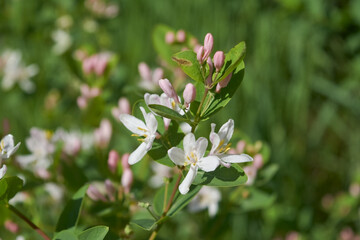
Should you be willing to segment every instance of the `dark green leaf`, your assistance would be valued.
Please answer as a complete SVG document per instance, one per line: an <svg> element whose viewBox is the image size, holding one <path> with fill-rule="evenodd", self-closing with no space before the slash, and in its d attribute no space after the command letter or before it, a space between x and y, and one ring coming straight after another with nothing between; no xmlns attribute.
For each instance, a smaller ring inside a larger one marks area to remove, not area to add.
<svg viewBox="0 0 360 240"><path fill-rule="evenodd" d="M94 227L93 227L84 231L78 235L79 240L103 240L105 237L109 229L107 226L96 226Z"/></svg>
<svg viewBox="0 0 360 240"><path fill-rule="evenodd" d="M134 219L136 220L132 220L130 223L134 224L140 227L145 230L150 231L154 226L155 228L156 223L154 219Z"/></svg>
<svg viewBox="0 0 360 240"><path fill-rule="evenodd" d="M191 123L191 121L187 119L183 116L177 112L167 107L160 105L154 104L150 104L149 107L153 112L163 117L171 119L176 121L185 122Z"/></svg>
<svg viewBox="0 0 360 240"><path fill-rule="evenodd" d="M214 114L221 109L226 106L233 96L243 79L245 67L244 63L242 61L242 63L238 65L238 66L233 73L232 77L227 87L223 88L222 88L220 93L216 93L210 92L207 99L211 100L207 107L205 103L204 108L202 110L201 118L204 120Z"/></svg>
<svg viewBox="0 0 360 240"><path fill-rule="evenodd" d="M83 204L83 199L86 193L88 186L89 185L84 185L86 186L81 187L73 196L71 200L67 203L62 213L61 214L56 226L56 232L59 232L63 230L69 229L73 229L76 227L81 209Z"/></svg>
<svg viewBox="0 0 360 240"><path fill-rule="evenodd" d="M222 80L237 68L238 66L243 60L245 56L246 51L246 47L245 42L240 42L225 55L225 59L224 64L222 68L219 72L219 73L213 81L215 84L221 81ZM214 74L213 77L215 76Z"/></svg>
<svg viewBox="0 0 360 240"><path fill-rule="evenodd" d="M203 82L205 81L204 77L202 73L201 66L197 59L196 53L190 50L186 50L188 51L184 51L174 54L173 59L188 76L197 82Z"/></svg>
<svg viewBox="0 0 360 240"><path fill-rule="evenodd" d="M254 188L250 188L252 189L249 189L249 196L241 202L241 207L246 211L250 211L254 210L263 209L270 207L274 202L276 199L276 195L272 194L269 194L260 190Z"/></svg>
<svg viewBox="0 0 360 240"><path fill-rule="evenodd" d="M193 183L193 184L198 185L205 185L221 187L228 187L237 186L246 183L247 179L247 177L244 172L242 168L237 164L232 164L230 168L227 168L223 166L218 167L216 170L211 172L207 172L199 171Z"/></svg>
<svg viewBox="0 0 360 240"><path fill-rule="evenodd" d="M200 186L192 185L188 193L184 195L178 194L180 195L176 198L174 203L167 214L169 217L173 216L186 206L196 195L200 190L202 186Z"/></svg>
<svg viewBox="0 0 360 240"><path fill-rule="evenodd" d="M17 192L18 192L22 189L23 185L23 180L16 176L11 176L13 177L7 177L0 180L0 203L8 203L9 200L15 196Z"/></svg>
<svg viewBox="0 0 360 240"><path fill-rule="evenodd" d="M73 229L66 229L68 230L64 230L57 233L55 235L53 238L53 240L79 240L75 233Z"/></svg>
<svg viewBox="0 0 360 240"><path fill-rule="evenodd" d="M6 178L4 178L0 180L0 199L4 199L3 198L6 192L8 185L6 180L4 179Z"/></svg>
<svg viewBox="0 0 360 240"><path fill-rule="evenodd" d="M256 183L257 185L261 185L266 183L272 179L278 171L279 167L277 164L273 164L263 169L259 170L257 179Z"/></svg>

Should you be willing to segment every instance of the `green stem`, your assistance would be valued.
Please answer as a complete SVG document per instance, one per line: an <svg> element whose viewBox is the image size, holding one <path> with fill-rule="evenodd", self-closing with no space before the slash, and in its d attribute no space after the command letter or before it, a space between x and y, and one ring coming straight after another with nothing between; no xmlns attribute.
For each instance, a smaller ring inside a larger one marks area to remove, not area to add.
<svg viewBox="0 0 360 240"><path fill-rule="evenodd" d="M14 213L24 221L32 228L42 236L44 240L50 240L50 237L49 237L36 225L29 219L13 206L9 204L5 206Z"/></svg>

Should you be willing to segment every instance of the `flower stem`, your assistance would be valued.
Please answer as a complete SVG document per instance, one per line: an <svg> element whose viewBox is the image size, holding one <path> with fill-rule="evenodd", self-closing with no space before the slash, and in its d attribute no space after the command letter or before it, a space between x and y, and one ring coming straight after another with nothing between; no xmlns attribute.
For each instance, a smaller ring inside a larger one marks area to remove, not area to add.
<svg viewBox="0 0 360 240"><path fill-rule="evenodd" d="M42 236L44 240L50 240L50 237L47 236L44 231L43 231L29 219L13 206L9 204L5 206L14 213L24 221L32 228Z"/></svg>

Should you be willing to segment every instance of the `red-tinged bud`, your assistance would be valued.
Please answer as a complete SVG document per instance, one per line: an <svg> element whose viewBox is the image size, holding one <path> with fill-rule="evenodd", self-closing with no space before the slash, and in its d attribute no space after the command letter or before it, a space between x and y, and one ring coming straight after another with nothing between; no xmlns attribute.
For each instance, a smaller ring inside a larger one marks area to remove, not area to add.
<svg viewBox="0 0 360 240"><path fill-rule="evenodd" d="M19 226L14 222L10 220L6 220L4 224L5 228L11 232L13 233L17 233L19 230Z"/></svg>
<svg viewBox="0 0 360 240"><path fill-rule="evenodd" d="M213 48L213 44L214 42L213 37L211 33L207 33L209 34L206 34L204 41L204 50L205 54L204 59L207 59L210 55L211 52Z"/></svg>
<svg viewBox="0 0 360 240"><path fill-rule="evenodd" d="M256 154L253 159L253 164L256 169L260 169L263 165L263 158L261 154Z"/></svg>
<svg viewBox="0 0 360 240"><path fill-rule="evenodd" d="M108 167L110 171L114 174L116 173L117 168L119 160L119 155L115 150L111 150L109 153L108 160Z"/></svg>
<svg viewBox="0 0 360 240"><path fill-rule="evenodd" d="M210 57L208 57L207 62L209 66L209 74L205 82L205 85L209 87L211 86L212 82L213 66L213 65L212 61Z"/></svg>
<svg viewBox="0 0 360 240"><path fill-rule="evenodd" d="M127 193L129 193L131 188L131 186L133 182L133 174L130 168L126 168L128 169L124 169L123 174L121 180L121 184L124 188L124 192Z"/></svg>
<svg viewBox="0 0 360 240"><path fill-rule="evenodd" d="M95 201L101 201L105 202L109 201L105 198L105 196L100 193L100 192L94 185L90 184L87 190L87 194L90 198L91 199Z"/></svg>
<svg viewBox="0 0 360 240"><path fill-rule="evenodd" d="M190 83L188 83L185 88L183 94L184 101L185 103L186 108L189 104L190 103L194 101L196 97L196 89L194 85Z"/></svg>
<svg viewBox="0 0 360 240"><path fill-rule="evenodd" d="M77 104L80 109L85 109L87 106L88 105L87 100L85 97L81 96L77 98Z"/></svg>
<svg viewBox="0 0 360 240"><path fill-rule="evenodd" d="M175 41L175 34L172 32L170 31L166 33L165 38L165 42L168 44L173 44Z"/></svg>
<svg viewBox="0 0 360 240"><path fill-rule="evenodd" d="M214 60L214 65L217 73L218 72L219 72L222 67L224 64L225 56L223 51L217 51L214 55L213 62Z"/></svg>
<svg viewBox="0 0 360 240"><path fill-rule="evenodd" d="M244 140L242 140L238 142L236 146L237 153L239 154L243 153L245 149L246 143Z"/></svg>
<svg viewBox="0 0 360 240"><path fill-rule="evenodd" d="M159 80L159 85L160 87L168 97L173 98L178 104L179 102L179 100L177 95L172 85L168 79L163 79Z"/></svg>
<svg viewBox="0 0 360 240"><path fill-rule="evenodd" d="M219 93L221 89L227 86L231 79L232 75L232 73L230 74L224 79L217 84L216 89L216 93Z"/></svg>
<svg viewBox="0 0 360 240"><path fill-rule="evenodd" d="M112 182L108 179L107 180L106 178L105 183L106 194L110 200L111 201L115 201L115 196L116 190Z"/></svg>
<svg viewBox="0 0 360 240"><path fill-rule="evenodd" d="M128 162L128 160L130 155L131 154L127 153L123 155L121 159L122 168L125 169L131 168L130 167L130 166Z"/></svg>
<svg viewBox="0 0 360 240"><path fill-rule="evenodd" d="M112 127L111 122L107 119L103 119L100 124L99 128L95 129L94 133L95 143L96 146L102 149L105 149L108 145L110 141L112 134Z"/></svg>
<svg viewBox="0 0 360 240"><path fill-rule="evenodd" d="M150 69L146 63L142 62L138 64L138 70L140 75L143 80L151 82L152 80L151 70Z"/></svg>
<svg viewBox="0 0 360 240"><path fill-rule="evenodd" d="M186 37L186 34L184 30L179 30L176 35L176 37L177 41L181 43L185 41Z"/></svg>
<svg viewBox="0 0 360 240"><path fill-rule="evenodd" d="M198 47L197 54L197 59L201 65L202 65L204 61L203 60L204 52L204 48L202 45L199 49Z"/></svg>

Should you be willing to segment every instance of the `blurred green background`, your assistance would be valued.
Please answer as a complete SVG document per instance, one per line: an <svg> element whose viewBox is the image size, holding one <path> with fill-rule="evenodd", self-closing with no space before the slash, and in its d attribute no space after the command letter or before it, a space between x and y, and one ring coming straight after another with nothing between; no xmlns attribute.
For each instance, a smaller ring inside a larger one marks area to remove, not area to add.
<svg viewBox="0 0 360 240"><path fill-rule="evenodd" d="M118 56L119 62L116 73L109 81L112 92L107 104L114 106L120 96L128 96L132 102L141 98L141 94L133 94L132 90L139 80L137 66L142 60L152 67L158 66L156 53L152 43L152 31L157 24L165 24L175 29L183 29L191 33L201 41L207 32L214 34L214 49L227 51L243 39L247 43L246 70L244 80L232 101L216 118L218 125L233 117L236 126L253 139L267 142L271 149L271 162L279 164L280 168L274 179L267 185L267 189L277 195L277 201L269 208L248 213L238 214L236 218L230 219L231 239L268 239L284 236L291 231L298 231L305 239L337 239L338 233L344 226L351 226L354 231L360 231L359 210L359 198L350 203L339 203L339 211L323 209L322 202L325 195L333 196L336 203L339 195L348 194L350 184L360 183L360 23L360 0L256 0L247 1L231 0L182 0L177 1L159 0L155 1L129 0L118 1L119 13L115 18L108 19L96 17L84 7L83 1L57 0L40 1L2 0L0 4L0 52L8 48L21 50L25 64L36 63L39 67L39 72L33 79L37 87L35 94L27 94L16 88L10 91L0 91L0 120L9 119L12 134L19 140L27 138L31 126L53 129L60 125L66 127L81 127L74 120L79 113L76 103L78 92L74 87L81 77L74 66L71 54L80 46L96 51L111 50ZM73 41L69 51L59 56L52 54L51 49L54 44L51 35L56 28L56 20L63 15L70 15L73 19L73 24L69 31ZM43 107L50 90L60 94L59 111L50 112ZM83 26L86 21L94 21L98 29L93 33L85 31ZM343 204L351 210L342 211Z"/></svg>

